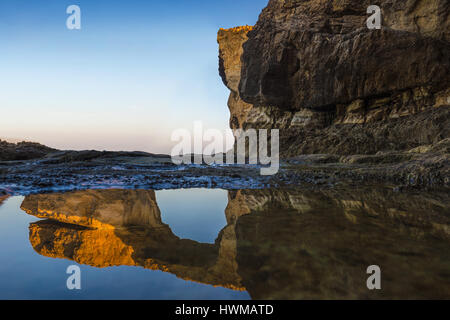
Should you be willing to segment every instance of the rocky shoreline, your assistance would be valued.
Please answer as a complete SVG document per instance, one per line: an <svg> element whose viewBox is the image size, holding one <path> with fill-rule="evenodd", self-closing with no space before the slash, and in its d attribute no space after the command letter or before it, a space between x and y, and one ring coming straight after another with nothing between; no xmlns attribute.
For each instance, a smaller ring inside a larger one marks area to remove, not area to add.
<svg viewBox="0 0 450 320"><path fill-rule="evenodd" d="M387 185L396 190L408 189L435 190L448 189L450 185L450 169L448 156L435 153L390 153L364 156L306 155L288 159L282 162L279 173L273 176L260 176L260 167L248 165L242 166L174 165L168 156L128 153L63 151L52 153L41 159L16 161L0 161L0 188L3 194L18 194L22 195L49 192L74 190L118 188L129 189L145 189L216 188L231 190L293 187L312 188L331 188L362 185Z"/></svg>
<svg viewBox="0 0 450 320"><path fill-rule="evenodd" d="M292 186L331 188L341 185L388 185L397 190L404 188L431 189L448 189L450 185L450 26L449 3L445 0L432 0L420 6L416 1L386 0L378 1L384 15L381 30L369 30L366 26L367 8L372 2L364 0L320 1L270 0L255 25L218 30L219 73L229 90L230 128L235 129L279 129L282 161L279 173L273 176L260 176L258 166L238 166L174 165L168 156L135 152L61 151L30 143L10 144L0 141L0 188L5 193L21 194L95 188L141 188L154 189L195 188L256 189Z"/></svg>

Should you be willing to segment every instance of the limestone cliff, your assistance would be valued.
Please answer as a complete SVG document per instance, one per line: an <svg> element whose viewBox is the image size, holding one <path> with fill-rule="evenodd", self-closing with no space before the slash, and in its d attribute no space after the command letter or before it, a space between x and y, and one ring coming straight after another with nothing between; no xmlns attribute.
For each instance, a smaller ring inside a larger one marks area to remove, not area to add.
<svg viewBox="0 0 450 320"><path fill-rule="evenodd" d="M230 89L231 93L228 101L228 105L231 113L230 126L233 129L238 129L243 128L246 123L253 106L241 100L238 89L241 76L241 70L242 66L241 61L241 57L243 53L243 44L248 40L247 33L252 30L252 27L247 26L228 29L220 29L218 33L219 53L219 71L225 85Z"/></svg>
<svg viewBox="0 0 450 320"><path fill-rule="evenodd" d="M374 154L381 151L405 151L424 145L438 144L450 136L450 3L446 0L388 0L378 1L383 17L381 30L369 30L366 25L368 7L373 2L366 0L270 0L254 28L220 30L218 37L220 53L220 74L231 93L229 101L232 128L277 128L281 130L281 153L285 156L293 156L301 154L326 153L345 155L356 154Z"/></svg>

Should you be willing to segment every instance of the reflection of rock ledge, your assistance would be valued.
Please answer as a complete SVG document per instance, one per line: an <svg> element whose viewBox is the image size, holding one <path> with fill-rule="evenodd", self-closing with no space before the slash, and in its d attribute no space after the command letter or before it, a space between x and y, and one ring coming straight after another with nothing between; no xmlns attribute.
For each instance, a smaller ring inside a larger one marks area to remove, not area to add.
<svg viewBox="0 0 450 320"><path fill-rule="evenodd" d="M364 188L366 189L313 191L299 190L272 190L230 192L229 208L234 208L233 216L239 216L236 223L238 272L253 299L379 299L450 298L448 271L450 267L449 239L450 218L448 214L449 196L444 193L428 194L424 193L402 194L383 189ZM384 281L383 292L369 292L365 284L367 266L378 263L382 268Z"/></svg>
<svg viewBox="0 0 450 320"><path fill-rule="evenodd" d="M32 195L26 197L22 205L22 209L33 216L51 219L30 224L30 242L37 253L50 257L71 259L79 263L101 268L115 266L139 266L149 269L170 272L183 279L238 290L245 290L242 286L233 264L228 262L235 256L235 247L228 245L231 230L224 229L215 245L200 243L191 240L181 239L174 235L169 227L162 223L160 210L157 205L154 191L136 190L90 190L56 194Z"/></svg>
<svg viewBox="0 0 450 320"><path fill-rule="evenodd" d="M74 192L63 194L33 195L27 196L22 205L22 209L28 213L39 218L47 218L56 220L63 223L74 224L91 228L100 229L112 229L135 225L154 227L158 227L163 225L158 206L157 207L154 191L148 191L138 190L131 192L124 190L89 190L81 192Z"/></svg>
<svg viewBox="0 0 450 320"><path fill-rule="evenodd" d="M81 191L55 195L28 196L21 207L28 211L53 208L50 217L62 217L59 207L65 210L67 220L69 203L74 203L74 199L85 199L91 206L92 212L84 215L102 217L111 222L112 213L107 215L92 214L99 208L111 208L109 201L113 201L117 208L124 208L116 202L126 203L131 199L149 205L141 208L140 221L134 219L134 225L115 223L116 229L94 229L45 220L30 225L30 242L37 253L50 257L70 259L82 264L98 267L128 265L169 272L183 279L238 290L247 290L253 299L302 299L443 298L450 298L448 275L450 256L448 250L450 218L447 213L450 198L444 193L397 193L381 188L364 188L366 189L309 191L305 190L252 190L230 191L226 215L228 225L220 232L215 244L205 244L176 237L168 226L162 223L156 202L141 199L155 199L153 191ZM391 279L385 286L382 293L367 293L365 267L375 263L381 263L385 279ZM157 223L149 223L148 214ZM103 203L89 203L94 198ZM126 216L134 216L127 212L122 212Z"/></svg>
<svg viewBox="0 0 450 320"><path fill-rule="evenodd" d="M132 256L134 252L133 248L127 245L116 235L114 230L102 230L82 228L71 225L62 224L48 220L30 224L30 242L36 252L42 255L53 258L69 259L77 262L77 263L101 268L115 266L135 266L136 264Z"/></svg>
<svg viewBox="0 0 450 320"><path fill-rule="evenodd" d="M4 195L6 196L1 196L0 194L0 205L2 205L2 203L10 196Z"/></svg>

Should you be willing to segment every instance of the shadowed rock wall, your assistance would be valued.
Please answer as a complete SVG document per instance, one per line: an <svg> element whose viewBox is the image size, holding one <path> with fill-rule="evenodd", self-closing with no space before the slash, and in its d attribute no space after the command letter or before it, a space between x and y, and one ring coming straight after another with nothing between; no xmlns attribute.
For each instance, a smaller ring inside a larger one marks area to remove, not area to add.
<svg viewBox="0 0 450 320"><path fill-rule="evenodd" d="M381 30L369 30L366 26L368 1L353 0L327 1L271 0L261 14L255 28L219 30L220 73L231 92L229 103L232 128L276 128L281 130L281 153L285 156L316 153L351 154L372 154L382 151L401 151L438 143L449 137L450 117L450 17L450 4L445 0L389 0L379 1L383 19ZM240 65L241 69L240 78L237 71Z"/></svg>

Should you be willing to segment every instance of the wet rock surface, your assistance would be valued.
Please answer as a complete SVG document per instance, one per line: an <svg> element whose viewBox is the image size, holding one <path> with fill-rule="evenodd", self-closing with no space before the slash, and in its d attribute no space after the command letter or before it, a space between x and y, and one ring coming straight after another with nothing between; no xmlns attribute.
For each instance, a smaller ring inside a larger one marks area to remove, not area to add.
<svg viewBox="0 0 450 320"><path fill-rule="evenodd" d="M373 155L340 156L323 154L319 155L306 155L291 158L282 162L278 174L271 176L261 176L260 166L250 165L218 165L214 166L202 165L174 165L168 157L128 157L118 153L114 156L110 153L106 159L102 156L82 161L61 160L66 158L66 152L58 152L38 160L0 162L0 192L7 194L27 194L71 190L123 188L124 189L169 189L192 188L252 189L274 188L288 186L300 186L312 188L333 188L340 185L389 184L393 188L444 189L450 187L450 168L448 155L441 150L448 150L448 144L421 147L400 153L396 152L380 153ZM70 152L75 159L74 152Z"/></svg>

